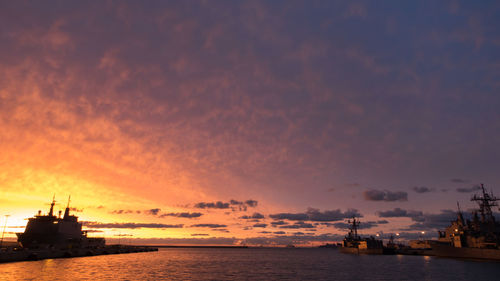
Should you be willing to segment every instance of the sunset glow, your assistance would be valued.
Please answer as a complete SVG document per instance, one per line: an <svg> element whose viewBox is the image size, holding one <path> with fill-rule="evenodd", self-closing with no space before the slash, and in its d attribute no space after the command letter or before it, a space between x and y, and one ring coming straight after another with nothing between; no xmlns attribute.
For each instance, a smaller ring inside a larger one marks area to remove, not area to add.
<svg viewBox="0 0 500 281"><path fill-rule="evenodd" d="M360 232L387 239L391 233L402 239L433 237L455 217L457 200L465 211L475 205L470 200L480 182L500 197L500 62L499 5L493 2L453 5L454 1L440 1L428 12L424 4L351 1L242 1L186 1L57 2L49 5L42 0L23 6L7 0L0 7L0 203L0 227L7 221L5 238L12 241L38 209L47 214L53 195L57 203L56 212L64 209L71 195L70 206L91 237L105 237L108 242L185 245L316 245L343 240L348 219L357 216L361 222ZM425 9L425 18L410 12Z"/></svg>

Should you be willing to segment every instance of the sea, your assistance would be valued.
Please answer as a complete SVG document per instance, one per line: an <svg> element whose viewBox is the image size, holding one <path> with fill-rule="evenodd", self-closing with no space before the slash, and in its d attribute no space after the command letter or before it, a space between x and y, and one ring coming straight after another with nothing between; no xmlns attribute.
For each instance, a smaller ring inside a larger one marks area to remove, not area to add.
<svg viewBox="0 0 500 281"><path fill-rule="evenodd" d="M358 255L342 254L337 249L323 248L163 248L156 252L151 252L55 259L0 264L0 280L204 280L454 280L500 280L500 262L451 259L423 256L379 255Z"/></svg>

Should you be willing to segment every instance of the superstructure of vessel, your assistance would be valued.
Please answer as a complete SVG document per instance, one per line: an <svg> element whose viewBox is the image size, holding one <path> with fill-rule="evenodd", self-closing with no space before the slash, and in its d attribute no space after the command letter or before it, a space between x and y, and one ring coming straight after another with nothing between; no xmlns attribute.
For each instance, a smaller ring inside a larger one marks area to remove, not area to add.
<svg viewBox="0 0 500 281"><path fill-rule="evenodd" d="M342 246L339 250L343 253L358 254L383 254L383 244L382 240L375 239L375 237L363 238L358 235L358 229L360 221L353 217L353 219L348 221L351 225L350 230L343 240Z"/></svg>
<svg viewBox="0 0 500 281"><path fill-rule="evenodd" d="M17 233L19 243L22 247L31 249L38 248L90 248L103 247L105 243L104 238L89 238L86 231L82 231L82 224L78 221L78 217L70 214L69 199L63 217L60 210L58 216L54 215L55 198L53 198L48 215L44 215L38 210L38 214L28 220L24 233Z"/></svg>
<svg viewBox="0 0 500 281"><path fill-rule="evenodd" d="M447 227L444 231L439 231L439 237L438 241L432 244L432 251L435 256L464 258L483 259L500 260L500 223L496 221L495 217L492 210L493 207L498 207L497 203L500 199L494 196L491 191L489 194L485 189L483 184L481 184L481 194L472 196L471 201L477 202L479 209L472 211L472 219L464 219L462 212L458 205L457 219L451 222L451 225Z"/></svg>

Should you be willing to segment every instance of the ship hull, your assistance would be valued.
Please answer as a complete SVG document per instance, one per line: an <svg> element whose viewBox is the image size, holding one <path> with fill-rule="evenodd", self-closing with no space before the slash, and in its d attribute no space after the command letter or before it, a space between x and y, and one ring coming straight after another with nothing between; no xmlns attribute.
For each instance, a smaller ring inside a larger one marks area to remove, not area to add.
<svg viewBox="0 0 500 281"><path fill-rule="evenodd" d="M371 249L361 249L354 247L341 247L340 250L340 252L348 254L359 254L378 255L382 255L383 253L383 249L379 248Z"/></svg>
<svg viewBox="0 0 500 281"><path fill-rule="evenodd" d="M470 248L457 248L450 245L441 245L437 244L432 246L432 254L439 257L463 258L470 259L476 259L495 260L500 261L500 249L492 249Z"/></svg>

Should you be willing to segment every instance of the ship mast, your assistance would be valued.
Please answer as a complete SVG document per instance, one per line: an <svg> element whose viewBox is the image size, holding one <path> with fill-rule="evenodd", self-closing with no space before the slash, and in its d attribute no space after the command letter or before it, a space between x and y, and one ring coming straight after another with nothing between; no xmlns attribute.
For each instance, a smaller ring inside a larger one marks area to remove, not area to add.
<svg viewBox="0 0 500 281"><path fill-rule="evenodd" d="M357 221L355 216L353 216L353 218L351 228L349 235L356 239L358 238L358 232L357 232L360 222L358 219ZM348 223L351 223L351 220L348 220Z"/></svg>
<svg viewBox="0 0 500 281"><path fill-rule="evenodd" d="M66 219L69 215L69 211L70 197L71 197L69 194L68 200L67 207L66 207L63 219Z"/></svg>
<svg viewBox="0 0 500 281"><path fill-rule="evenodd" d="M53 202L52 200L50 210L48 215L51 216L53 216L53 209L56 201L55 200L55 193L53 196Z"/></svg>
<svg viewBox="0 0 500 281"><path fill-rule="evenodd" d="M475 194L471 199L471 201L475 201L478 203L479 207L479 211L481 215L481 220L483 223L488 222L494 222L495 220L491 207L497 206L499 205L495 202L500 200L500 199L486 192L483 184L481 184L482 193L482 197L480 194L479 196Z"/></svg>

